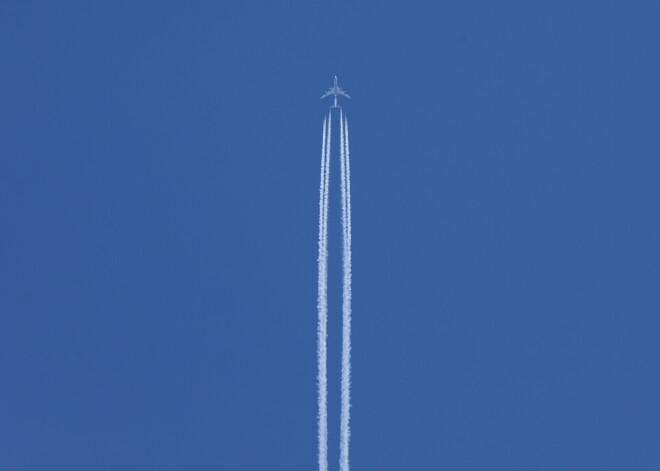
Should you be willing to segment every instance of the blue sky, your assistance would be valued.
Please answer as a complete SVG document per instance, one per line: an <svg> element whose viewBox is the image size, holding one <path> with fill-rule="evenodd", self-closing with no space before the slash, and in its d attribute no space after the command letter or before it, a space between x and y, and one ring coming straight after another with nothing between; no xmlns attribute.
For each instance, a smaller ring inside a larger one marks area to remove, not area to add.
<svg viewBox="0 0 660 471"><path fill-rule="evenodd" d="M40 2L8 0L0 6L0 454L0 468L15 470L310 470L316 467L316 258L321 124L328 105L318 99L336 74L353 99L344 104L350 122L353 189L353 401L351 461L355 470L648 470L660 468L659 290L660 116L660 7L657 2L338 2L335 9L326 2ZM330 290L330 460L336 470L338 437L339 289ZM331 194L331 282L339 281L338 193Z"/></svg>

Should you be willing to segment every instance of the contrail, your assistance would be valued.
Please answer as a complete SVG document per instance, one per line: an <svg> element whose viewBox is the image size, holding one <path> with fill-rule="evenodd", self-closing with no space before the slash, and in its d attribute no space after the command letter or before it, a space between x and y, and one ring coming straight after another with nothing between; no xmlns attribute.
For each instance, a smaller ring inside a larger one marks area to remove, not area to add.
<svg viewBox="0 0 660 471"><path fill-rule="evenodd" d="M322 151L319 211L319 236L318 275L318 294L317 357L318 375L317 379L318 387L318 453L319 471L328 471L328 460L327 456L328 444L327 393L327 264L328 257L327 240L327 232L328 213L330 146L331 117L329 114L327 124L325 118L323 124Z"/></svg>
<svg viewBox="0 0 660 471"><path fill-rule="evenodd" d="M350 186L350 169L348 131L348 125L340 110L340 152L342 208L343 244L343 293L342 316L342 353L341 386L340 437L340 471L349 471L350 414L351 346L351 298L352 294L351 283L351 229Z"/></svg>
<svg viewBox="0 0 660 471"><path fill-rule="evenodd" d="M330 182L331 132L331 111L323 122L319 212L318 299L317 353L318 373L318 455L319 471L328 471L328 450L327 371L328 279L328 214ZM340 170L341 174L341 198L343 251L342 255L343 267L342 333L341 375L340 446L340 471L349 471L351 353L351 337L352 257L350 165L350 158L347 121L340 109L339 136Z"/></svg>
<svg viewBox="0 0 660 471"><path fill-rule="evenodd" d="M324 120L322 151L320 201L319 227L318 292L318 325L317 329L318 335L317 355L318 365L318 405L319 409L318 424L318 429L319 448L318 455L320 471L328 471L327 451L328 447L327 390L327 262L328 258L327 237L329 178L330 141L330 115L327 122Z"/></svg>

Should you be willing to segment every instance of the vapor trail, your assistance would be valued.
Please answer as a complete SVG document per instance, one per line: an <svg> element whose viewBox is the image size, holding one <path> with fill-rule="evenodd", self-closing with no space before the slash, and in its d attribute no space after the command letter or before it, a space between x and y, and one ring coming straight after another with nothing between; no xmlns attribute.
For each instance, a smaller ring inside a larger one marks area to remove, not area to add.
<svg viewBox="0 0 660 471"><path fill-rule="evenodd" d="M340 110L340 152L342 208L343 244L343 292L342 315L342 354L340 432L340 471L349 471L350 414L351 346L351 298L352 294L351 283L352 279L351 268L351 219L350 196L350 170L348 132L348 124L343 118L343 114Z"/></svg>
<svg viewBox="0 0 660 471"><path fill-rule="evenodd" d="M327 124L325 118L323 124L322 153L320 186L319 219L318 291L317 357L318 375L317 379L318 391L318 455L319 471L328 471L328 460L327 456L328 444L327 393L327 264L328 257L327 238L329 179L330 145L331 116L328 116Z"/></svg>

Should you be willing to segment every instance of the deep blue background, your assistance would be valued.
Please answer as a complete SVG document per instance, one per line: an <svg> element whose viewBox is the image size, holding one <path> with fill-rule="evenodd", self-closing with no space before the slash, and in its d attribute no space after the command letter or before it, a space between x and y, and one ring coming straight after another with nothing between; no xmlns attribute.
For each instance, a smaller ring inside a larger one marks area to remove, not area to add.
<svg viewBox="0 0 660 471"><path fill-rule="evenodd" d="M328 105L318 99L336 73L353 100L344 100L352 137L354 276L354 367L352 461L354 470L660 470L660 61L659 2L199 2L40 2L4 0L0 16L0 470L313 470L316 466L316 258L321 122ZM331 291L331 465L337 470L338 290ZM331 251L338 255L339 230L333 227ZM337 194L333 193L331 220L338 224ZM338 280L336 257L330 273Z"/></svg>

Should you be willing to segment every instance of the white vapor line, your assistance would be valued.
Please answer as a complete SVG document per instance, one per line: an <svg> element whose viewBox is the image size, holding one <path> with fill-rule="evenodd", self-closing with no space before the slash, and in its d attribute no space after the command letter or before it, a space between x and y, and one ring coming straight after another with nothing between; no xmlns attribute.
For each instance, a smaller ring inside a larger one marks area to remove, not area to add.
<svg viewBox="0 0 660 471"><path fill-rule="evenodd" d="M328 116L327 128L325 118L323 125L321 173L320 181L319 220L318 290L318 300L317 305L318 313L317 336L317 360L318 374L317 378L318 394L318 455L319 471L328 471L328 460L327 456L328 444L327 393L327 266L328 255L327 244L328 198L329 170L330 144L330 121Z"/></svg>
<svg viewBox="0 0 660 471"><path fill-rule="evenodd" d="M348 137L348 126L340 110L340 149L341 171L342 215L343 237L343 293L342 316L341 408L340 417L340 471L349 471L350 414L351 346L351 299L352 295L351 282L352 278L351 269L351 220L350 197L350 175Z"/></svg>
<svg viewBox="0 0 660 471"><path fill-rule="evenodd" d="M349 263L349 269L352 268L352 225L351 219L352 215L351 192L351 181L350 160L349 137L348 123L346 117L344 120L345 136L344 134L345 146L346 176L347 214L347 226ZM349 302L352 298L352 273L350 269L348 274Z"/></svg>

